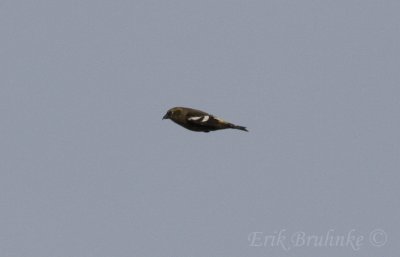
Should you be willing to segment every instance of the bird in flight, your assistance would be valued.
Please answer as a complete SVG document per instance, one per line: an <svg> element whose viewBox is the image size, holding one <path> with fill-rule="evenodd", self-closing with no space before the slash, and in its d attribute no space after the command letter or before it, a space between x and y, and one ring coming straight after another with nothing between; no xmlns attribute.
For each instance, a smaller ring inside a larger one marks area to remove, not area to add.
<svg viewBox="0 0 400 257"><path fill-rule="evenodd" d="M245 126L239 126L226 121L215 116L202 111L190 108L182 107L175 107L168 110L162 119L170 119L174 122L183 127L189 130L200 132L207 132L224 129L236 129L248 132Z"/></svg>

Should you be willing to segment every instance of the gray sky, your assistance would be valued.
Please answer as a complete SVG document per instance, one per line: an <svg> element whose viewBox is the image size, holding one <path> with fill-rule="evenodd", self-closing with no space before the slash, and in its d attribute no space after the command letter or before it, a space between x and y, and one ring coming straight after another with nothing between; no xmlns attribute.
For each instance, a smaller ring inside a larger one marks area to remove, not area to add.
<svg viewBox="0 0 400 257"><path fill-rule="evenodd" d="M183 256L194 257L217 256L395 256L399 249L400 117L400 1L126 1L53 1L48 0L22 1L0 1L0 185L0 257L68 257ZM201 109L248 128L250 133L232 130L204 133L189 132L171 122L161 120L166 110L174 106L186 106ZM354 247L354 240L342 245L301 245L301 236L348 235L363 239ZM275 236L280 233L280 240L257 246L262 240L257 237ZM251 242L254 232L258 232L255 242Z"/></svg>

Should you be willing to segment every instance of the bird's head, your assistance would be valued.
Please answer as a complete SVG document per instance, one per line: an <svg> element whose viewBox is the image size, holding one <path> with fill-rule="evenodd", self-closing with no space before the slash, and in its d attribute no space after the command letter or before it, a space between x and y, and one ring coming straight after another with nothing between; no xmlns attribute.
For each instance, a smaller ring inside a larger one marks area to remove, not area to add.
<svg viewBox="0 0 400 257"><path fill-rule="evenodd" d="M174 108L169 109L165 115L164 114L163 119L171 119L173 120L177 118L181 115L182 111L181 108L178 107L174 107Z"/></svg>

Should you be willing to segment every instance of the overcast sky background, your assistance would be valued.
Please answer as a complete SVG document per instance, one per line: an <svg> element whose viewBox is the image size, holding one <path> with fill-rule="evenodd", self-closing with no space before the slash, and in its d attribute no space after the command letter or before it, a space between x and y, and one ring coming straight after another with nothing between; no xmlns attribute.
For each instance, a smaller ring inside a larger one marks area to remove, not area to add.
<svg viewBox="0 0 400 257"><path fill-rule="evenodd" d="M399 199L400 167L400 1L187 1L106 1L2 0L0 7L0 257L71 257L180 256L184 257L239 256L396 256L400 251L400 203ZM347 235L353 228L355 235L365 237L358 252L349 245L342 247L292 247L287 251L277 244L259 247L251 246L247 236L256 230L268 236L283 230L288 246L295 231L324 236L331 229L335 235ZM176 106L186 106L201 109L248 128L250 133L234 130L200 133L188 131L171 122L161 120L167 109ZM386 244L375 248L368 238L373 229L381 229L388 235Z"/></svg>

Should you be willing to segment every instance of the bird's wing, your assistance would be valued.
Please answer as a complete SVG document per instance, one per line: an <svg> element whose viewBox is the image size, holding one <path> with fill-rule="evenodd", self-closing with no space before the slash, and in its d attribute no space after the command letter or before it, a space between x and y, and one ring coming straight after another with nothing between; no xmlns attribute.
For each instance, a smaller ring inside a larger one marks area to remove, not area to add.
<svg viewBox="0 0 400 257"><path fill-rule="evenodd" d="M194 125L198 125L206 127L215 128L223 124L227 124L228 122L209 114L200 114L202 115L197 115L187 118L187 122Z"/></svg>

